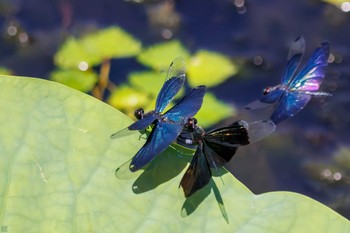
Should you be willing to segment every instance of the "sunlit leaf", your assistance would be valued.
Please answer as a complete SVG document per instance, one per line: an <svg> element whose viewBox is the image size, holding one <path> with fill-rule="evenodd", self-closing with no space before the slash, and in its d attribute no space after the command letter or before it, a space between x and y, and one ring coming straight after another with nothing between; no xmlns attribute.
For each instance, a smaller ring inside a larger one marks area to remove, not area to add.
<svg viewBox="0 0 350 233"><path fill-rule="evenodd" d="M128 115L133 116L134 111L139 108L141 107L145 109L145 110L149 110L146 106L149 106L152 99L153 98L150 98L148 94L137 90L136 89L126 85L121 85L114 91L112 93L109 98L107 102L114 107L122 111ZM154 108L153 106L150 110Z"/></svg>
<svg viewBox="0 0 350 233"><path fill-rule="evenodd" d="M149 94L155 99L158 95L164 83L166 75L166 72L146 71L142 71L140 72L133 72L129 74L128 79L129 83L134 87L139 90L145 93ZM176 96L175 98L177 98L184 95L184 91L183 87Z"/></svg>
<svg viewBox="0 0 350 233"><path fill-rule="evenodd" d="M221 54L216 52L212 52L204 50L200 50L191 58L188 64L188 81L191 86L205 85L209 87L217 85L223 82L230 77L238 72L238 67L227 57Z"/></svg>
<svg viewBox="0 0 350 233"><path fill-rule="evenodd" d="M161 88L164 83L165 77L165 73L163 76L160 72L150 71L143 71L141 72L133 72L129 74L128 79L129 83L136 88L143 92L151 94L153 96L157 96Z"/></svg>
<svg viewBox="0 0 350 233"><path fill-rule="evenodd" d="M90 66L98 65L105 59L127 57L136 55L141 49L141 43L122 29L117 27L111 27L87 35L79 39L77 39L72 37L67 39L56 54L54 58L56 65L62 68L78 68L81 62L85 62Z"/></svg>
<svg viewBox="0 0 350 233"><path fill-rule="evenodd" d="M197 121L198 119L198 124L205 128L213 125L228 117L233 116L237 113L236 112L235 108L231 105L227 104L222 101L218 100L212 93L208 92L206 92L201 109L199 111L196 115Z"/></svg>
<svg viewBox="0 0 350 233"><path fill-rule="evenodd" d="M299 233L350 232L350 225L349 221L322 204L302 195L288 192L274 192L257 195L252 193L229 173L222 176L224 186L219 178L213 178L221 193L229 224L225 222L216 200L209 186L201 191L201 195L185 201L178 196L178 186L187 163L184 159L185 155L170 148L156 158L142 175L132 180L117 180L114 174L116 168L132 157L145 141L138 133L116 140L109 139L111 134L129 125L132 121L117 110L85 94L54 82L36 79L1 76L0 81L0 109L7 109L0 116L1 129L0 134L0 226L6 226L8 232L25 232L29 233L46 232L171 232L218 232L223 233L230 232L295 232ZM182 218L181 213L185 212L190 215Z"/></svg>
<svg viewBox="0 0 350 233"><path fill-rule="evenodd" d="M122 29L118 27L110 27L90 34L86 36L82 39L82 43L85 49L90 56L94 56L101 61L107 58L118 58L134 56L138 54L141 50L141 42L137 40L132 36L128 33Z"/></svg>
<svg viewBox="0 0 350 233"><path fill-rule="evenodd" d="M97 74L89 70L90 71L69 70L57 70L51 73L51 79L54 81L58 82L75 89L80 90L78 91L88 92L92 90L96 84L98 79Z"/></svg>
<svg viewBox="0 0 350 233"><path fill-rule="evenodd" d="M86 51L84 46L81 44L80 40L77 39L73 37L69 37L64 43L55 55L54 60L56 65L62 68L71 68L78 69L79 65L83 62L87 62L88 66L92 66L100 63L101 62L99 58L92 56Z"/></svg>
<svg viewBox="0 0 350 233"><path fill-rule="evenodd" d="M188 51L179 41L175 40L173 41L161 43L148 47L137 56L137 60L141 63L152 68L156 70L167 70L170 64L174 59L175 58L180 56L184 57L185 60L188 60L189 56L190 56Z"/></svg>

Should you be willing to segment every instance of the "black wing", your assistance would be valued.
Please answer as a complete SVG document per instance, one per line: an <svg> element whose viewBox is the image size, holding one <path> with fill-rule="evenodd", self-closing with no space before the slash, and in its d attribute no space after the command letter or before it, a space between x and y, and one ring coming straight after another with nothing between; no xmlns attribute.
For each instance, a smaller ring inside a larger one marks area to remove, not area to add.
<svg viewBox="0 0 350 233"><path fill-rule="evenodd" d="M208 161L207 161L206 157L203 152L202 148L203 144L199 144L199 145L188 168L185 173L180 182L180 185L183 189L185 197L187 198L194 194L197 191L202 188L209 183L212 175L211 172Z"/></svg>

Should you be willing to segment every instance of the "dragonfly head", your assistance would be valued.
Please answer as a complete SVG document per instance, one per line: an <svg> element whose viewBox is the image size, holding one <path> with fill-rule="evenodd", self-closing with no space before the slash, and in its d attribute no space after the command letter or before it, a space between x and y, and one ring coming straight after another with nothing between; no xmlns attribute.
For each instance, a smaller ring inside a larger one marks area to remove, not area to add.
<svg viewBox="0 0 350 233"><path fill-rule="evenodd" d="M266 95L270 93L273 89L272 87L266 87L265 89L264 87L263 94L264 95Z"/></svg>
<svg viewBox="0 0 350 233"><path fill-rule="evenodd" d="M144 118L144 110L142 108L140 108L136 110L135 109L134 116L139 120Z"/></svg>
<svg viewBox="0 0 350 233"><path fill-rule="evenodd" d="M188 118L186 125L185 123L185 128L186 126L189 130L193 131L196 127L197 123L197 119L195 118Z"/></svg>

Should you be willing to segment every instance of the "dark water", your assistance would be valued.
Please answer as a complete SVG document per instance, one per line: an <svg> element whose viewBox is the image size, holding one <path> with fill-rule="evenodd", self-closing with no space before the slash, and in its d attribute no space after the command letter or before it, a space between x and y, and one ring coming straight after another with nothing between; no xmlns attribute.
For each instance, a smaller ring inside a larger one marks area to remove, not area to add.
<svg viewBox="0 0 350 233"><path fill-rule="evenodd" d="M323 89L332 92L333 97L313 99L305 109L296 116L281 124L276 133L262 142L240 149L230 164L229 168L235 176L256 193L279 190L295 191L309 196L324 203L350 219L350 176L349 165L336 162L337 151L343 146L350 147L350 76L350 13L345 13L334 6L315 0L280 1L276 0L260 1L247 1L243 7L236 7L233 0L149 1L140 4L128 1L105 0L101 1L87 0L57 0L53 1L41 0L0 0L0 23L1 27L0 50L0 65L11 69L15 74L45 78L54 67L52 57L66 36L70 34L78 35L91 28L119 25L138 38L146 45L164 41L167 33L172 32L172 38L178 39L193 52L199 49L207 49L222 52L241 64L242 68L239 74L220 85L212 89L222 100L235 105L238 109L259 97L263 88L278 83L284 66L290 43L299 35L303 35L307 44L306 59L322 41L327 40L331 45L331 52L337 58L329 66ZM123 77L131 70L139 68L134 60L126 59L112 63L111 77ZM240 110L238 116L230 120L241 118L248 120L263 119L263 113L250 113ZM28 40L20 43L17 36L8 36L8 27L14 24L18 31L28 36ZM260 55L263 59L262 65L255 65L252 59ZM115 82L120 82L122 78L115 78ZM113 69L115 64L119 70Z"/></svg>

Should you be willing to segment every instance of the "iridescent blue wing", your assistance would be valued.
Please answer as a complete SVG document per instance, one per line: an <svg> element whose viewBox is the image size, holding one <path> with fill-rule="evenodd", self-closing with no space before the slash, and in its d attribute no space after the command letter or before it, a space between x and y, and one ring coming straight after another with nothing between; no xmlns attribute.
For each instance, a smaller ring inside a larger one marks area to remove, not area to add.
<svg viewBox="0 0 350 233"><path fill-rule="evenodd" d="M185 80L185 72L186 72L184 59L181 57L177 57L171 64L168 71L167 76L163 85L157 97L155 111L158 112L162 112L175 96L179 91L183 85Z"/></svg>
<svg viewBox="0 0 350 233"><path fill-rule="evenodd" d="M260 99L250 103L245 106L244 108L248 110L255 109L257 109L269 107L273 104L275 103L281 98L285 91L277 88L269 93L266 94L261 97Z"/></svg>
<svg viewBox="0 0 350 233"><path fill-rule="evenodd" d="M205 155L204 154L202 149L203 145L201 144L200 144L196 151L190 164L180 182L180 186L181 186L184 192L185 197L187 198L194 194L197 191L202 188L209 183L212 175L209 164Z"/></svg>
<svg viewBox="0 0 350 233"><path fill-rule="evenodd" d="M195 88L194 88L187 93L177 104L164 114L164 116L168 118L171 121L176 122L180 122L184 123L184 122L187 118L192 117L197 113L201 106L203 102L203 98L205 93L205 86L199 86Z"/></svg>
<svg viewBox="0 0 350 233"><path fill-rule="evenodd" d="M302 109L304 108L311 98L311 95L303 93L297 92L286 92L286 93L277 107L273 113L270 118L275 124L277 124L291 117L297 113Z"/></svg>
<svg viewBox="0 0 350 233"><path fill-rule="evenodd" d="M326 68L328 64L328 59L330 50L329 47L329 43L321 43L321 47L316 49L307 63L304 67L291 82L289 88L281 100L271 117L275 124L287 119L294 115L304 108L311 98L312 92L316 93L318 91L319 87L325 76Z"/></svg>
<svg viewBox="0 0 350 233"><path fill-rule="evenodd" d="M289 52L286 65L282 75L281 84L286 85L291 81L293 76L294 76L296 70L299 65L305 51L305 41L303 37L298 37L291 46Z"/></svg>
<svg viewBox="0 0 350 233"><path fill-rule="evenodd" d="M136 154L132 159L129 167L132 172L136 171L142 168L148 163L157 155L164 151L171 143L175 141L178 136L181 132L183 125L179 124L175 124L162 122L157 122L154 129L151 132L145 144Z"/></svg>
<svg viewBox="0 0 350 233"><path fill-rule="evenodd" d="M329 43L323 42L320 47L316 49L307 63L299 73L295 77L290 84L290 90L292 91L313 92L318 90L325 76L326 68L328 64L328 59L330 51Z"/></svg>

